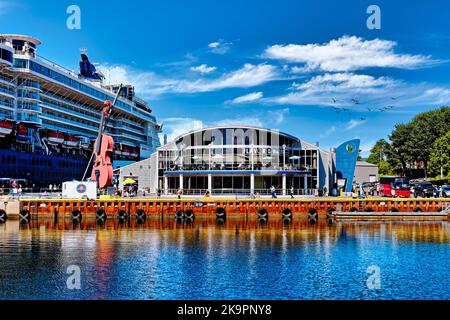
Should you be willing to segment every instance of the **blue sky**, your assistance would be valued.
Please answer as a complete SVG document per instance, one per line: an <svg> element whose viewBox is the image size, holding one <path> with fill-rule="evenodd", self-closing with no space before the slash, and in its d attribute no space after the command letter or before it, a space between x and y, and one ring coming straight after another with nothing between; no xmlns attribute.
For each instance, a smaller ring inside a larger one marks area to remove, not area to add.
<svg viewBox="0 0 450 320"><path fill-rule="evenodd" d="M171 137L194 127L231 123L242 123L279 129L311 142L319 141L322 147L331 147L351 138L361 138L364 155L378 138L386 138L396 123L406 122L419 112L450 104L450 63L450 2L442 0L431 3L406 1L233 1L105 1L0 1L0 32L34 35L43 42L38 54L72 69L76 69L81 48L86 48L91 58L112 82L124 81L135 83L138 93L149 101L159 121L164 121L165 132ZM73 3L81 8L81 30L69 30L66 26L66 8ZM381 30L368 30L366 8L373 3L381 8Z"/></svg>

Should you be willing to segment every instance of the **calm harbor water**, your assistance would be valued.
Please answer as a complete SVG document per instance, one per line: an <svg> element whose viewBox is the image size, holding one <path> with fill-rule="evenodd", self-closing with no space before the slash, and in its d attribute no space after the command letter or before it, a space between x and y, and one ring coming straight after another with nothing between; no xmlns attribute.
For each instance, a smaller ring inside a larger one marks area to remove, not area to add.
<svg viewBox="0 0 450 320"><path fill-rule="evenodd" d="M148 220L144 225L120 225L111 219L103 226L97 226L94 221L83 221L81 226L74 227L70 221L39 220L22 227L17 221L8 221L6 225L0 225L0 299L305 299L450 299L450 222L339 222L329 226L324 220L313 226L306 221L296 218L289 226L274 218L263 226L256 221L228 219L224 225L218 225L214 219L198 219L192 224L177 224L172 218L163 220ZM80 266L81 274L81 290L67 289L67 268L72 265ZM380 267L380 289L368 289L367 280L372 274L367 272L369 266Z"/></svg>

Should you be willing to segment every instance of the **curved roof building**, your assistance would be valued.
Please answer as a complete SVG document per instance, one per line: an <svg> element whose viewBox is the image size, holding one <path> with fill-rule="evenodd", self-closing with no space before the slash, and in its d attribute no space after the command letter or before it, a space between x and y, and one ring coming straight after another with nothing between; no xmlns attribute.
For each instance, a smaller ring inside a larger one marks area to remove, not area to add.
<svg viewBox="0 0 450 320"><path fill-rule="evenodd" d="M289 194L293 191L295 195L311 195L332 190L338 183L338 179L347 181L343 187L344 191L351 187L353 179L352 166L355 167L359 146L359 140L351 141L351 147L342 146L338 148L344 161L340 164L344 172L336 173L336 150L323 150L317 145L306 142L292 135L271 129L239 125L227 125L192 130L178 137L173 141L159 148L145 164L141 163L134 166L122 168L122 177L129 176L139 180L141 187L148 187L152 193L159 189L167 194L175 194L181 188L184 194L204 194L208 191L212 194L269 194L272 185L280 196ZM151 174L146 182L145 174L138 174L140 166L150 170Z"/></svg>

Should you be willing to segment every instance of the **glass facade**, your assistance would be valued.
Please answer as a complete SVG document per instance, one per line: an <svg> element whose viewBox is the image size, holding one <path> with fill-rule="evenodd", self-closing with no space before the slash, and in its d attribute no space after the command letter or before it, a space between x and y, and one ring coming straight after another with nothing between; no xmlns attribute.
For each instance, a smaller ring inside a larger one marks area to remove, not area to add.
<svg viewBox="0 0 450 320"><path fill-rule="evenodd" d="M316 146L304 147L299 139L277 131L262 128L244 127L213 128L198 130L179 137L175 142L159 149L158 154L158 172L159 180L158 187L172 192L179 188L191 193L202 193L208 190L217 194L248 193L256 192L260 194L267 194L273 185L281 195L293 186L296 194L312 194L314 190L318 188L318 174L319 150Z"/></svg>

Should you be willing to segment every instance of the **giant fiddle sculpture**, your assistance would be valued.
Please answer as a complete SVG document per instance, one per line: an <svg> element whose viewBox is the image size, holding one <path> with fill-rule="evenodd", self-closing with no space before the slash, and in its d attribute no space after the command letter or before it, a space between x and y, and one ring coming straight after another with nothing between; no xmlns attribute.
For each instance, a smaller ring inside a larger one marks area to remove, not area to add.
<svg viewBox="0 0 450 320"><path fill-rule="evenodd" d="M94 159L91 177L91 181L97 181L97 186L100 190L106 188L112 185L113 181L113 160L112 158L114 145L114 141L112 137L104 133L105 129L106 123L110 116L113 108L119 96L123 86L121 84L115 98L114 102L106 101L104 102L98 136L94 145L94 152L92 159Z"/></svg>

